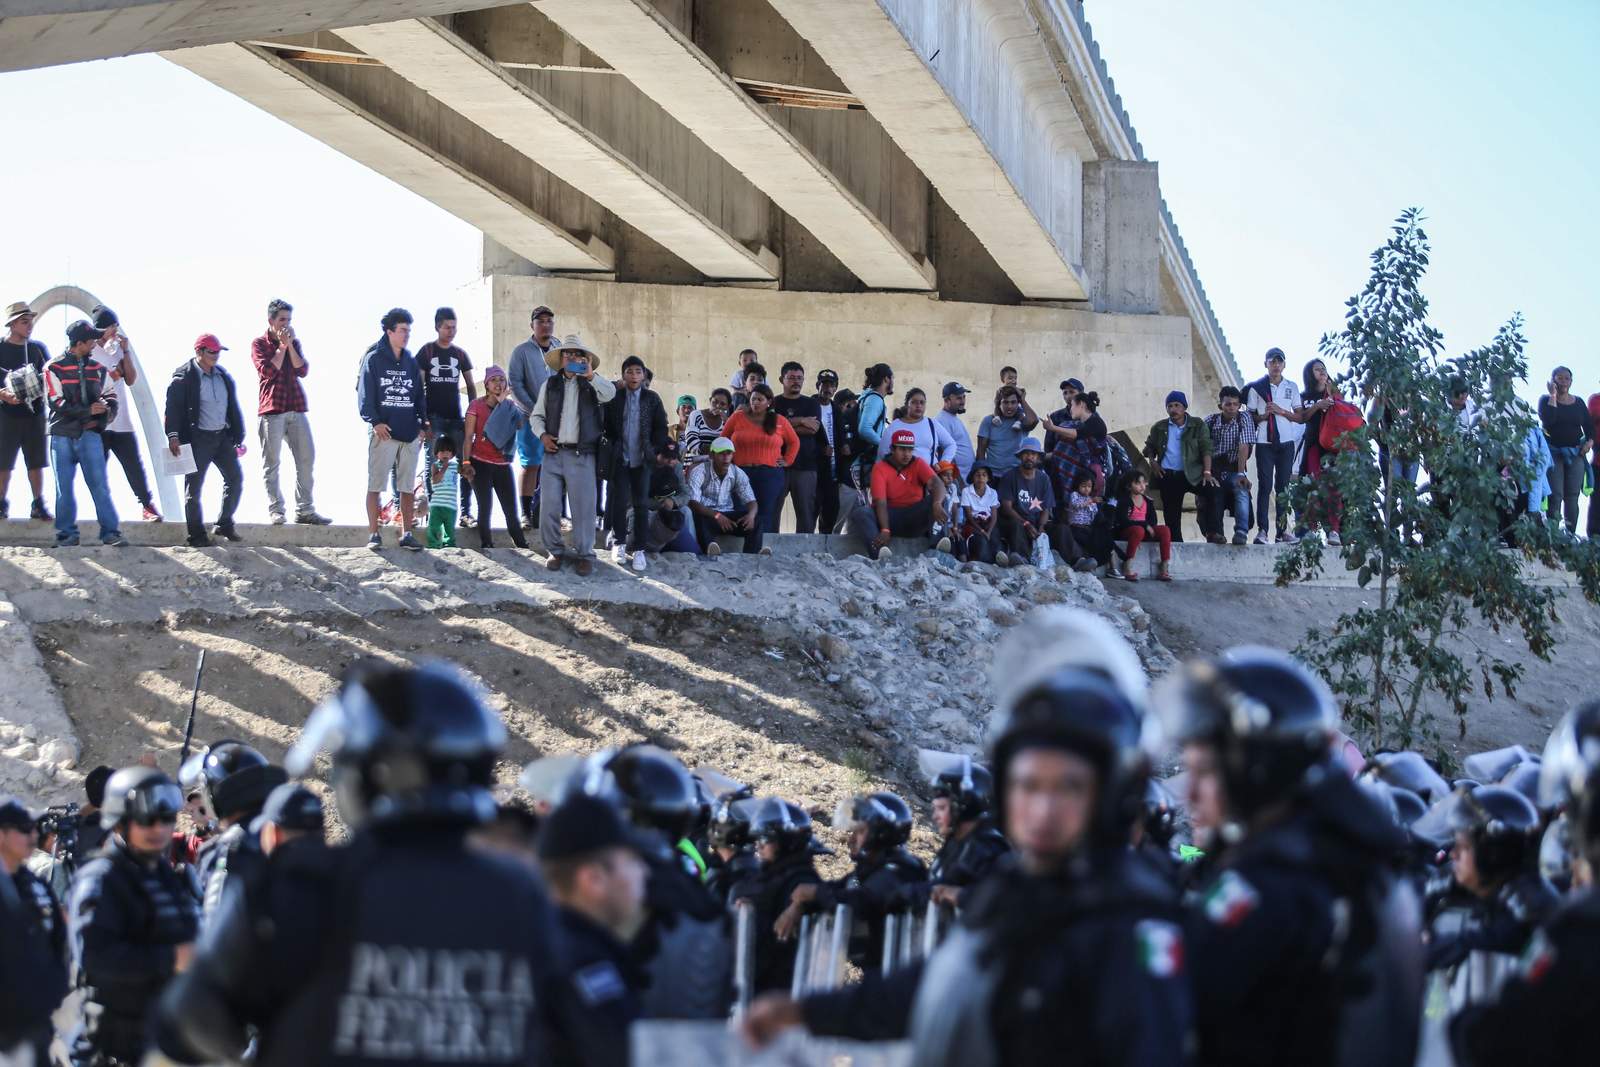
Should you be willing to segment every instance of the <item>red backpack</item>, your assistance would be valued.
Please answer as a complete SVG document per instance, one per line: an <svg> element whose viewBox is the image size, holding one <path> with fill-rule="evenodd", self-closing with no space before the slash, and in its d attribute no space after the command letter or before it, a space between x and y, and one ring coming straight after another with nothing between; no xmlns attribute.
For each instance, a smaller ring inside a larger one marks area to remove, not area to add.
<svg viewBox="0 0 1600 1067"><path fill-rule="evenodd" d="M1359 408L1350 402L1336 399L1331 406L1323 415L1319 436L1319 444L1324 451L1350 450L1355 447L1353 442L1347 443L1342 440L1345 435L1364 426L1365 420Z"/></svg>

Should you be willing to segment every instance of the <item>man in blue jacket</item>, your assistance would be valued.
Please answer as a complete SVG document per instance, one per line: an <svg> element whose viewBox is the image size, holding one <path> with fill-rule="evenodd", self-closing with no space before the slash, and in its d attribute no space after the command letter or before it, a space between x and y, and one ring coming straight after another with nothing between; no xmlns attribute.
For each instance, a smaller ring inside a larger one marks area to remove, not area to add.
<svg viewBox="0 0 1600 1067"><path fill-rule="evenodd" d="M393 308L382 318L383 336L368 349L363 358L358 383L358 401L361 418L369 425L367 513L370 533L368 547L375 552L383 549L379 523L380 496L392 470L400 497L402 530L397 546L416 551L423 547L413 534L414 488L419 451L430 431L425 390L419 365L406 347L413 318L404 308Z"/></svg>
<svg viewBox="0 0 1600 1067"><path fill-rule="evenodd" d="M233 523L243 481L238 449L243 442L245 430L232 377L217 364L221 351L227 350L214 334L206 333L195 339L194 357L176 370L166 391L165 424L170 452L179 456L182 444L191 445L196 470L185 477L184 487L187 542L192 548L210 546L201 509L201 492L208 467L215 465L224 479L223 500L214 531L216 536L231 541L242 540Z"/></svg>

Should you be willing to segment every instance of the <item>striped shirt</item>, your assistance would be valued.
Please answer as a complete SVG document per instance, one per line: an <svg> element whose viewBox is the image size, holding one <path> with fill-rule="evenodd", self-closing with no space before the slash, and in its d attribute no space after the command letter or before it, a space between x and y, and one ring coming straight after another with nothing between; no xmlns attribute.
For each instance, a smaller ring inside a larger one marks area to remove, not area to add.
<svg viewBox="0 0 1600 1067"><path fill-rule="evenodd" d="M447 509L453 512L459 509L459 471L457 459L453 457L448 461L443 478L437 482L433 482L431 471L429 477L429 509Z"/></svg>

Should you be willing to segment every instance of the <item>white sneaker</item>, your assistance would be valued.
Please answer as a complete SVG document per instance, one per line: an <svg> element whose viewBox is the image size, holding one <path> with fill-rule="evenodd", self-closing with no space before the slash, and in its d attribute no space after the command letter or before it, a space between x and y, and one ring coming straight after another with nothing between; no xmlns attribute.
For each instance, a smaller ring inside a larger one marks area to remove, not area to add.
<svg viewBox="0 0 1600 1067"><path fill-rule="evenodd" d="M943 553L949 553L951 549L951 542L949 537L941 537L937 542L935 546L936 551Z"/></svg>
<svg viewBox="0 0 1600 1067"><path fill-rule="evenodd" d="M706 554L709 557L719 557L722 551L719 543L713 540L707 545Z"/></svg>
<svg viewBox="0 0 1600 1067"><path fill-rule="evenodd" d="M628 555L624 545L620 544L612 545L612 554L613 562L620 566L625 566L628 562Z"/></svg>
<svg viewBox="0 0 1600 1067"><path fill-rule="evenodd" d="M632 562L632 569L637 572L642 572L646 570L647 564L645 552L641 550L633 553Z"/></svg>
<svg viewBox="0 0 1600 1067"><path fill-rule="evenodd" d="M1010 564L1010 557L1005 551L998 551L995 556L995 565L1002 567L1008 567Z"/></svg>
<svg viewBox="0 0 1600 1067"><path fill-rule="evenodd" d="M773 555L773 551L771 547L764 544L759 550L758 555L766 557L770 557Z"/></svg>

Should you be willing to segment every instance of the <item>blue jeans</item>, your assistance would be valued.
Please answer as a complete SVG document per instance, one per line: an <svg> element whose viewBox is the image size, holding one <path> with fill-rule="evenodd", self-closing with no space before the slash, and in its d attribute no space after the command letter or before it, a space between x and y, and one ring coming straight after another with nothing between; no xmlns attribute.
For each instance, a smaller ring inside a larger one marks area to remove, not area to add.
<svg viewBox="0 0 1600 1067"><path fill-rule="evenodd" d="M52 436L50 440L56 490L55 530L57 543L77 540L79 536L75 490L76 475L80 467L94 503L102 541L107 542L120 538L120 524L111 497L107 480L105 447L98 432L86 431L79 437Z"/></svg>
<svg viewBox="0 0 1600 1067"><path fill-rule="evenodd" d="M748 477L758 505L757 527L764 533L777 533L786 485L786 479L784 469L776 466L746 466L741 468Z"/></svg>
<svg viewBox="0 0 1600 1067"><path fill-rule="evenodd" d="M1223 518L1225 510L1231 504L1234 516L1234 537L1244 539L1251 527L1251 491L1238 483L1242 473L1235 470L1217 474L1218 487L1206 491L1210 506L1210 533L1223 536Z"/></svg>
<svg viewBox="0 0 1600 1067"><path fill-rule="evenodd" d="M1256 469L1257 473L1256 528L1262 536L1269 532L1268 520L1271 515L1268 506L1276 490L1276 520L1279 533L1287 532L1289 512L1287 490L1292 479L1296 447L1295 443L1271 443L1258 441L1255 447Z"/></svg>

